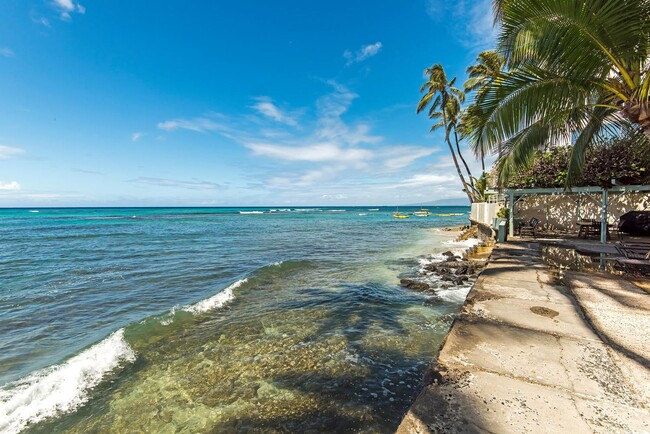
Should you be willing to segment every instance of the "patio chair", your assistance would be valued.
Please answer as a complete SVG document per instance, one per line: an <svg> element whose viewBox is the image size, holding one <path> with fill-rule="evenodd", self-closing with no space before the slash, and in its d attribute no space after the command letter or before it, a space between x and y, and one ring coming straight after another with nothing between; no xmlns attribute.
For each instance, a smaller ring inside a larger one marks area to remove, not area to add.
<svg viewBox="0 0 650 434"><path fill-rule="evenodd" d="M624 256L616 259L616 263L627 272L634 273L634 274L639 273L646 275L650 274L650 246L628 245L623 245L616 247L617 251Z"/></svg>
<svg viewBox="0 0 650 434"><path fill-rule="evenodd" d="M533 238L536 238L536 228L539 224L539 220L534 217L533 218L532 217L527 225L523 225L519 227L519 232L520 236L523 236L527 234L532 234Z"/></svg>

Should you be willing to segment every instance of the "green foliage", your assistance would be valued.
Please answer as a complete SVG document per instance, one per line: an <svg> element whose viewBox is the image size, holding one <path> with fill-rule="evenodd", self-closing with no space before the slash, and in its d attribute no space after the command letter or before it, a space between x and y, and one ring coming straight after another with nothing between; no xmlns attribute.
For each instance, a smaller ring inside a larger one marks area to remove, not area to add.
<svg viewBox="0 0 650 434"><path fill-rule="evenodd" d="M574 186L599 186L607 188L612 186L611 180L615 179L617 184L626 185L633 185L644 184L650 181L650 142L642 136L622 139L613 139L590 148L585 154L584 171L575 179ZM572 147L560 146L546 151L540 151L536 153L532 161L526 168L512 175L506 186L510 188L561 188L566 185L568 172L567 168L571 157Z"/></svg>
<svg viewBox="0 0 650 434"><path fill-rule="evenodd" d="M463 123L463 135L469 139L476 155L498 154L499 178L501 185L514 178L521 178L521 170L530 166L541 150L558 143L572 144L567 162L556 173L547 173L542 180L547 184L556 184L563 178L566 186L582 183L581 173L595 170L588 168L588 154L603 147L614 137L643 132L650 137L650 22L650 0L492 0L500 30L496 52L505 59L507 69L499 74L497 58L492 54L485 54L473 68L467 88L477 88L470 119ZM598 169L599 182L603 184L606 171Z"/></svg>
<svg viewBox="0 0 650 434"><path fill-rule="evenodd" d="M509 209L504 207L504 208L499 209L499 210L497 213L497 217L502 218L509 219L510 214L510 210Z"/></svg>

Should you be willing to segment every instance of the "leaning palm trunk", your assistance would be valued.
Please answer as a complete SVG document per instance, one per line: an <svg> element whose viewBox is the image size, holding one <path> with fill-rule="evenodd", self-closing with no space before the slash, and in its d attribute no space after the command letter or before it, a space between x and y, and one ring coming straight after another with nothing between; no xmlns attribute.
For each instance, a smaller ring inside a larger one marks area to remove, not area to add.
<svg viewBox="0 0 650 434"><path fill-rule="evenodd" d="M472 175L468 165L466 161L462 155L459 144L458 136L455 128L454 127L454 132L456 147L459 156L467 172L468 177L470 180L470 184L472 188L473 191L475 188Z"/></svg>
<svg viewBox="0 0 650 434"><path fill-rule="evenodd" d="M470 204L474 202L472 191L466 181L461 169L450 139L450 129L445 127L445 139L448 145L455 166L459 177L463 186L463 190L469 198ZM447 117L445 112L443 109L442 114L444 124L447 125Z"/></svg>

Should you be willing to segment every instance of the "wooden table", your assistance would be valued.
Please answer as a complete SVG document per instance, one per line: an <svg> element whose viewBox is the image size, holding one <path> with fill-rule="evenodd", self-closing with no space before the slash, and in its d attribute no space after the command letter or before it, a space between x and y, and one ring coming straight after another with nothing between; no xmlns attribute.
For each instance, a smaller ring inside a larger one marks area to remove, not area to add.
<svg viewBox="0 0 650 434"><path fill-rule="evenodd" d="M601 232L601 221L590 221L586 222L582 221L576 223L579 227L579 231L578 236L586 239L593 235L600 236ZM606 234L608 241L610 238L610 233L609 228L614 226L611 224L607 224L607 234Z"/></svg>

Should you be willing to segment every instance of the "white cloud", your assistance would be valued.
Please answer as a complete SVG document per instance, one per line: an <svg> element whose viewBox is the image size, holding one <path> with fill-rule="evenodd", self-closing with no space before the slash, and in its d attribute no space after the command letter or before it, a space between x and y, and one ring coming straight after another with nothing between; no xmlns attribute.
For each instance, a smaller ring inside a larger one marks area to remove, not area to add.
<svg viewBox="0 0 650 434"><path fill-rule="evenodd" d="M32 17L32 21L37 24L41 25L48 28L51 28L51 25L48 19L44 17L38 17L40 18Z"/></svg>
<svg viewBox="0 0 650 434"><path fill-rule="evenodd" d="M218 131L226 129L225 126L205 117L201 117L188 120L180 119L176 119L158 123L157 128L167 131L173 131L179 129L184 129L192 131L204 133L212 131Z"/></svg>
<svg viewBox="0 0 650 434"><path fill-rule="evenodd" d="M17 181L5 182L0 181L0 191L17 191L21 189L20 185Z"/></svg>
<svg viewBox="0 0 650 434"><path fill-rule="evenodd" d="M131 136L131 140L134 142L138 141L144 134L145 133L139 132L134 132Z"/></svg>
<svg viewBox="0 0 650 434"><path fill-rule="evenodd" d="M421 174L416 174L407 179L404 180L399 183L399 187L430 187L440 185L448 185L453 184L453 188L456 188L459 183L458 179L456 176L449 174L425 173Z"/></svg>
<svg viewBox="0 0 650 434"><path fill-rule="evenodd" d="M426 0L426 10L428 15L436 22L443 22L447 25L451 25L453 34L457 37L459 42L467 48L477 51L495 47L498 29L494 28L493 22L492 0L459 0L455 2L450 2L443 0Z"/></svg>
<svg viewBox="0 0 650 434"><path fill-rule="evenodd" d="M383 46L381 42L376 42L376 43L363 46L354 52L350 50L346 50L343 54L343 56L347 61L347 65L352 65L350 64L361 62L365 60L370 57L372 57L379 53L382 47Z"/></svg>
<svg viewBox="0 0 650 434"><path fill-rule="evenodd" d="M297 121L294 116L288 114L284 112L274 104L270 97L259 97L255 99L258 101L250 107L252 107L261 114L266 117L275 121L291 126L297 126Z"/></svg>
<svg viewBox="0 0 650 434"><path fill-rule="evenodd" d="M179 188L195 190L213 190L221 187L217 184L212 182L197 180L179 180L163 178L147 177L139 177L128 182L148 185Z"/></svg>
<svg viewBox="0 0 650 434"><path fill-rule="evenodd" d="M84 6L72 0L53 0L53 4L54 8L60 11L60 19L64 21L71 21L71 13L85 14L86 10Z"/></svg>
<svg viewBox="0 0 650 434"><path fill-rule="evenodd" d="M289 161L324 162L339 162L354 163L368 160L373 157L373 153L369 150L356 148L346 148L334 143L320 143L304 146L292 146L278 145L266 143L248 143L244 145L253 151L253 155L260 156L266 156L271 158Z"/></svg>
<svg viewBox="0 0 650 434"><path fill-rule="evenodd" d="M13 158L25 152L24 149L13 147L8 146L0 145L0 160L5 160Z"/></svg>
<svg viewBox="0 0 650 434"><path fill-rule="evenodd" d="M14 57L15 54L13 50L7 47L0 47L0 55L8 58L10 57Z"/></svg>
<svg viewBox="0 0 650 434"><path fill-rule="evenodd" d="M392 147L382 153L381 156L384 160L384 166L388 169L395 170L404 168L409 166L419 159L429 156L439 150L437 148L414 146L398 146L396 147Z"/></svg>

